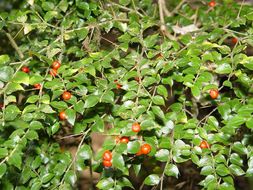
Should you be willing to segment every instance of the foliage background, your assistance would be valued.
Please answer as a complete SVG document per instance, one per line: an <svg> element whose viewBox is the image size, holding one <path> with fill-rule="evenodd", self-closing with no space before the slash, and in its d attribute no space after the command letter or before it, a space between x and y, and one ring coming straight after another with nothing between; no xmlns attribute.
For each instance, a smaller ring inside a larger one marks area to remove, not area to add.
<svg viewBox="0 0 253 190"><path fill-rule="evenodd" d="M208 7L208 1L168 1L166 6L160 6L164 1L143 0L139 1L128 0L110 1L52 0L48 1L40 0L16 1L0 1L0 39L0 97L2 104L0 115L1 132L0 137L0 181L2 189L81 189L80 180L85 169L90 171L90 188L109 189L156 189L169 188L166 184L173 188L194 189L244 189L249 186L247 180L252 174L252 128L253 124L252 73L253 68L252 45L252 31L253 9L249 4L236 2L231 0L217 1L215 7ZM102 153L108 149L113 151L113 168L104 168L101 164ZM152 152L147 156L135 156L143 142L152 145ZM55 78L49 74L53 60L59 60L62 64ZM92 144L101 136L107 137L99 151L94 151ZM131 140L128 144L116 143L114 136L129 136ZM131 124L136 121L140 122L142 130L137 135L131 131ZM219 99L211 100L208 93L212 88L220 90ZM72 92L72 98L66 102L61 99L61 94L66 90ZM66 121L59 121L58 113L64 110L68 116ZM211 145L209 149L202 149L198 146L203 139ZM22 66L30 66L30 73L21 72ZM41 90L34 89L33 85L41 83ZM68 150L71 145L77 147L73 152ZM233 43L232 38L237 38L238 43ZM100 178L93 177L97 173L101 174ZM117 90L117 83L123 86Z"/></svg>

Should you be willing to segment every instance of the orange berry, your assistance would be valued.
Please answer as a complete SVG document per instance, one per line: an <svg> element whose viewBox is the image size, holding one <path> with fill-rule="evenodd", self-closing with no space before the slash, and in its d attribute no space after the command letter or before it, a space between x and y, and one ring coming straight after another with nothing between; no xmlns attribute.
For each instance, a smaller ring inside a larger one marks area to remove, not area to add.
<svg viewBox="0 0 253 190"><path fill-rule="evenodd" d="M24 66L24 68L23 66L21 70L26 73L29 73L30 71L30 69L26 66Z"/></svg>
<svg viewBox="0 0 253 190"><path fill-rule="evenodd" d="M72 96L70 92L66 91L62 94L62 98L63 100L67 100L71 99Z"/></svg>
<svg viewBox="0 0 253 190"><path fill-rule="evenodd" d="M52 68L56 70L58 70L59 69L61 65L59 61L54 61L52 64Z"/></svg>
<svg viewBox="0 0 253 190"><path fill-rule="evenodd" d="M127 137L121 137L120 140L121 143L126 143L126 145L129 141L129 138Z"/></svg>
<svg viewBox="0 0 253 190"><path fill-rule="evenodd" d="M200 144L200 148L202 149L209 148L209 144L205 141L202 141Z"/></svg>
<svg viewBox="0 0 253 190"><path fill-rule="evenodd" d="M234 37L233 39L232 37L232 43L235 44L238 42L238 39Z"/></svg>
<svg viewBox="0 0 253 190"><path fill-rule="evenodd" d="M112 166L112 162L111 161L103 160L103 166L106 167L111 167Z"/></svg>
<svg viewBox="0 0 253 190"><path fill-rule="evenodd" d="M141 129L141 127L139 123L136 122L132 124L132 131L135 132L139 132Z"/></svg>
<svg viewBox="0 0 253 190"><path fill-rule="evenodd" d="M65 120L66 118L67 117L65 112L63 111L62 110L59 114L60 121L61 120Z"/></svg>
<svg viewBox="0 0 253 190"><path fill-rule="evenodd" d="M219 91L216 89L211 89L209 93L211 98L213 99L217 99L219 95Z"/></svg>
<svg viewBox="0 0 253 190"><path fill-rule="evenodd" d="M142 154L149 154L151 150L151 146L148 144L144 144L141 146L141 150Z"/></svg>
<svg viewBox="0 0 253 190"><path fill-rule="evenodd" d="M103 160L106 161L111 161L112 157L112 155L111 151L107 150L103 153Z"/></svg>
<svg viewBox="0 0 253 190"><path fill-rule="evenodd" d="M34 88L38 89L39 91L41 87L41 84L37 83L39 84L34 84Z"/></svg>
<svg viewBox="0 0 253 190"><path fill-rule="evenodd" d="M215 7L216 6L216 2L214 1L210 1L208 5L211 7Z"/></svg>

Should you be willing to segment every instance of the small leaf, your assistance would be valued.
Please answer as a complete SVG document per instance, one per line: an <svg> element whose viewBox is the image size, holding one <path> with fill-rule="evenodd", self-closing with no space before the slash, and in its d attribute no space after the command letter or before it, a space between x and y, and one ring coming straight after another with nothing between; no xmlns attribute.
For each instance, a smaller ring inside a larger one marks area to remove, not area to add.
<svg viewBox="0 0 253 190"><path fill-rule="evenodd" d="M176 165L172 164L168 164L165 169L165 174L168 176L173 176L177 178L178 178L179 172L178 167Z"/></svg>
<svg viewBox="0 0 253 190"><path fill-rule="evenodd" d="M144 181L144 184L151 186L158 185L160 181L160 177L159 176L155 174L150 174L152 175L147 176Z"/></svg>
<svg viewBox="0 0 253 190"><path fill-rule="evenodd" d="M114 183L113 179L110 177L109 178L105 178L99 181L97 185L95 186L98 188L103 190L104 189L108 190L109 189L113 187Z"/></svg>

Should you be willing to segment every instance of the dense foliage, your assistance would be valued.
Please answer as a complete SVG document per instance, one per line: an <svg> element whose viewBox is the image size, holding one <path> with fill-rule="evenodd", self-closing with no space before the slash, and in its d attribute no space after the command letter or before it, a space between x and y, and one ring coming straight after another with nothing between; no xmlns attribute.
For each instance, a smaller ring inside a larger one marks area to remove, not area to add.
<svg viewBox="0 0 253 190"><path fill-rule="evenodd" d="M0 98L1 102L0 121L0 185L4 190L15 189L20 190L33 189L76 189L79 175L85 169L90 168L90 173L97 172L102 174L96 188L103 189L142 188L147 185L163 189L165 179L169 176L180 178L180 164L190 160L199 170L203 180L198 183L204 189L235 190L234 177L239 176L253 176L253 153L252 138L253 118L252 78L253 62L252 50L253 40L253 8L249 5L237 3L231 0L214 2L200 0L177 3L168 1L167 9L163 0L156 1L148 0L91 1L73 0L28 0L23 2L15 1L15 6L0 12L0 34L1 38L0 53ZM95 133L108 136L98 152L92 151L90 136ZM71 155L69 151L61 149L60 144L71 137L76 138L77 152ZM133 175L146 175L140 188L130 181L129 172ZM143 164L148 160L149 173L143 173Z"/></svg>

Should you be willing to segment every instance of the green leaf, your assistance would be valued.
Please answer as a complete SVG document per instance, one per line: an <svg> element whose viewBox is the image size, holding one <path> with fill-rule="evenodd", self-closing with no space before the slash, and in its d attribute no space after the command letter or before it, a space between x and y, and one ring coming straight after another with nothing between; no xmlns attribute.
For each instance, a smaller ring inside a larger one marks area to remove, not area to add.
<svg viewBox="0 0 253 190"><path fill-rule="evenodd" d="M155 174L150 174L152 175L147 176L144 181L144 184L151 186L158 185L160 181L160 177L159 176Z"/></svg>
<svg viewBox="0 0 253 190"><path fill-rule="evenodd" d="M214 170L212 166L205 166L201 169L201 173L199 174L207 176L212 174Z"/></svg>
<svg viewBox="0 0 253 190"><path fill-rule="evenodd" d="M121 186L122 187L129 187L133 189L134 189L134 188L132 184L129 180L130 179L128 179L125 177L122 178L117 181L117 184Z"/></svg>
<svg viewBox="0 0 253 190"><path fill-rule="evenodd" d="M9 164L14 166L18 168L19 169L21 169L22 161L22 159L20 153L16 152L15 152L9 157L8 162Z"/></svg>
<svg viewBox="0 0 253 190"><path fill-rule="evenodd" d="M66 182L72 185L73 186L74 186L77 180L77 177L75 172L71 170L66 173L65 178Z"/></svg>
<svg viewBox="0 0 253 190"><path fill-rule="evenodd" d="M74 125L75 124L76 116L76 112L72 109L67 109L65 112L67 120L71 125Z"/></svg>
<svg viewBox="0 0 253 190"><path fill-rule="evenodd" d="M11 81L7 87L6 92L8 94L10 94L17 91L24 91L24 88L19 84L12 82Z"/></svg>
<svg viewBox="0 0 253 190"><path fill-rule="evenodd" d="M39 137L36 131L33 130L29 130L26 134L26 138L30 140L36 140L34 139L38 140L39 138Z"/></svg>
<svg viewBox="0 0 253 190"><path fill-rule="evenodd" d="M58 132L60 128L60 126L59 122L56 122L56 123L52 125L51 130L52 134L54 134Z"/></svg>
<svg viewBox="0 0 253 190"><path fill-rule="evenodd" d="M46 183L50 181L54 176L55 175L51 173L47 173L41 177L42 183Z"/></svg>
<svg viewBox="0 0 253 190"><path fill-rule="evenodd" d="M240 142L235 142L232 147L232 150L236 151L238 153L244 155L242 154L247 154L248 151L246 147Z"/></svg>
<svg viewBox="0 0 253 190"><path fill-rule="evenodd" d="M95 119L94 124L92 126L92 131L95 132L102 132L100 133L104 132L104 126L105 128L104 122L102 118L98 116L96 116Z"/></svg>
<svg viewBox="0 0 253 190"><path fill-rule="evenodd" d="M56 101L52 101L51 103L50 101L50 105L54 108L58 109L59 110L64 110L68 108L68 107L67 103L63 101L58 101L60 102Z"/></svg>
<svg viewBox="0 0 253 190"><path fill-rule="evenodd" d="M103 190L104 189L108 189L113 187L114 186L114 182L112 178L110 176L109 178L105 178L99 181L97 185L95 186L98 188Z"/></svg>
<svg viewBox="0 0 253 190"><path fill-rule="evenodd" d="M7 55L0 55L0 65L4 65L4 64L9 62L10 61L10 57ZM1 77L1 73L0 75Z"/></svg>
<svg viewBox="0 0 253 190"><path fill-rule="evenodd" d="M231 164L229 167L230 171L235 175L237 176L241 176L245 174L245 173L240 166L234 165L236 164Z"/></svg>
<svg viewBox="0 0 253 190"><path fill-rule="evenodd" d="M51 107L51 106L44 104L42 104L40 108L41 112L50 114L51 113L55 113L55 112Z"/></svg>
<svg viewBox="0 0 253 190"><path fill-rule="evenodd" d="M8 121L14 120L20 112L19 108L15 105L10 105L6 107L5 112L5 120Z"/></svg>
<svg viewBox="0 0 253 190"><path fill-rule="evenodd" d="M124 171L125 162L124 161L123 156L117 153L115 153L113 154L112 163L115 168L121 169L119 170Z"/></svg>
<svg viewBox="0 0 253 190"><path fill-rule="evenodd" d="M168 96L168 92L166 88L164 87L166 86L160 85L157 87L157 92L158 94L164 96L162 97L167 98Z"/></svg>
<svg viewBox="0 0 253 190"><path fill-rule="evenodd" d="M160 149L160 150L156 152L155 156L157 160L163 162L167 162L169 157L170 152L168 151L170 150L164 149Z"/></svg>
<svg viewBox="0 0 253 190"><path fill-rule="evenodd" d="M85 101L84 108L90 108L95 106L99 101L99 100L98 96L92 95L88 96L88 97Z"/></svg>
<svg viewBox="0 0 253 190"><path fill-rule="evenodd" d="M231 64L225 63L218 65L215 71L217 72L215 73L222 74L228 74L232 72L232 67L229 65Z"/></svg>
<svg viewBox="0 0 253 190"><path fill-rule="evenodd" d="M119 3L122 5L126 6L132 1L130 0L119 0Z"/></svg>
<svg viewBox="0 0 253 190"><path fill-rule="evenodd" d="M152 100L153 100L154 104L159 105L165 105L165 101L164 100L161 96L157 95L155 96L154 96Z"/></svg>
<svg viewBox="0 0 253 190"><path fill-rule="evenodd" d="M172 164L168 164L165 169L165 174L168 176L172 176L178 178L179 172L178 167L176 165Z"/></svg>
<svg viewBox="0 0 253 190"><path fill-rule="evenodd" d="M0 166L0 179L3 177L7 170L7 167L5 163L2 163Z"/></svg>
<svg viewBox="0 0 253 190"><path fill-rule="evenodd" d="M13 68L12 68L8 66L3 66L5 67L0 67L0 81L7 82L13 77L14 72ZM0 56L0 64L1 62L1 57L3 56Z"/></svg>
<svg viewBox="0 0 253 190"><path fill-rule="evenodd" d="M195 84L192 88L191 86L191 91L193 96L195 97L199 97L201 93L201 92L200 88L196 85Z"/></svg>
<svg viewBox="0 0 253 190"><path fill-rule="evenodd" d="M37 95L33 95L29 97L26 101L26 103L34 103L38 101L39 100L39 96Z"/></svg>
<svg viewBox="0 0 253 190"><path fill-rule="evenodd" d="M228 168L223 164L218 164L216 168L216 171L218 175L222 176L222 177L230 174L230 172Z"/></svg>
<svg viewBox="0 0 253 190"><path fill-rule="evenodd" d="M133 154L137 153L140 149L140 142L138 141L130 141L127 145L127 149L128 153Z"/></svg>
<svg viewBox="0 0 253 190"><path fill-rule="evenodd" d="M21 84L29 85L29 75L27 73L19 71L19 72L16 73L12 80L12 82L19 83L17 84L23 83Z"/></svg>
<svg viewBox="0 0 253 190"><path fill-rule="evenodd" d="M8 155L8 151L7 148L3 147L5 148L0 148L0 159L6 157Z"/></svg>
<svg viewBox="0 0 253 190"><path fill-rule="evenodd" d="M77 155L79 155L77 156L83 160L88 160L90 159L92 155L92 151L90 147L91 146L86 145L88 144L83 144L79 150Z"/></svg>
<svg viewBox="0 0 253 190"><path fill-rule="evenodd" d="M29 129L34 130L38 130L43 128L43 126L41 122L37 121L32 121L30 124L30 125Z"/></svg>

